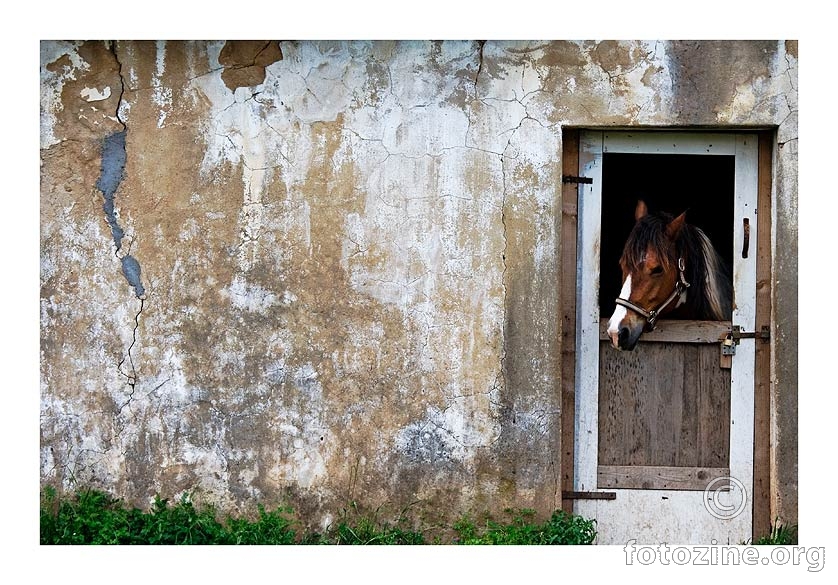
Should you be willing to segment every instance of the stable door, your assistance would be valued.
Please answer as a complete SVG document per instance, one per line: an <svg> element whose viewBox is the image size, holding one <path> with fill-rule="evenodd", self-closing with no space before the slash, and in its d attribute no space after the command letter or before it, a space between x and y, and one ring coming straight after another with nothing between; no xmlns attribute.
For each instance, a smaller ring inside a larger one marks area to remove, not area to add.
<svg viewBox="0 0 838 585"><path fill-rule="evenodd" d="M751 537L754 415L754 346L756 253L748 247L757 239L757 136L748 134L660 132L582 131L579 140L579 188L578 201L576 367L574 490L588 496L575 500L574 512L597 521L598 543L742 543ZM613 311L623 278L618 263L622 247L634 222L634 208L640 198L652 209L661 209L676 215L686 210L688 222L703 229L729 267L733 290L730 321L661 320L654 331L644 333L634 351L616 351L606 335L607 320Z"/></svg>

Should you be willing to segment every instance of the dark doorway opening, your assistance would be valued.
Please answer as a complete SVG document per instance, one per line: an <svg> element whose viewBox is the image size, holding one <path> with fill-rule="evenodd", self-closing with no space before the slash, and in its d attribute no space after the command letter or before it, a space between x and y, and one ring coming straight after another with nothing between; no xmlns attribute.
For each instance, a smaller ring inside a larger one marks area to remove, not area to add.
<svg viewBox="0 0 838 585"><path fill-rule="evenodd" d="M703 230L728 266L732 267L733 255L734 168L735 157L731 155L688 155L604 153L603 158L600 275L599 316L608 319L615 309L614 299L619 295L622 283L622 275L619 264L623 246L634 224L634 211L638 199L643 199L651 212L664 211L677 215L687 210L687 221Z"/></svg>

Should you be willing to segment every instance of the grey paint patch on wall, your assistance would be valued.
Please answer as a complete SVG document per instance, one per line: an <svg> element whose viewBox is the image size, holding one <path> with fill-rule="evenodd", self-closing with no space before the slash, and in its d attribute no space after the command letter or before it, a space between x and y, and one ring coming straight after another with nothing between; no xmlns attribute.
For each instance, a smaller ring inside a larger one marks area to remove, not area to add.
<svg viewBox="0 0 838 585"><path fill-rule="evenodd" d="M117 221L115 206L115 195L123 179L125 166L127 158L126 151L126 129L106 136L103 142L101 157L100 175L95 186L102 192L104 199L103 210L110 228L117 251L121 250L124 231ZM129 254L121 258L122 272L129 284L134 288L135 294L139 298L145 294L145 289L141 281L141 270L139 262Z"/></svg>
<svg viewBox="0 0 838 585"><path fill-rule="evenodd" d="M121 261L123 274L130 285L134 288L136 296L140 299L145 293L145 289L142 284L141 279L141 268L139 263L132 255L125 255Z"/></svg>
<svg viewBox="0 0 838 585"><path fill-rule="evenodd" d="M102 144L100 174L96 187L102 192L104 199L103 207L117 250L121 249L124 231L119 225L116 217L115 204L115 195L123 178L124 169L126 162L126 130L107 135Z"/></svg>

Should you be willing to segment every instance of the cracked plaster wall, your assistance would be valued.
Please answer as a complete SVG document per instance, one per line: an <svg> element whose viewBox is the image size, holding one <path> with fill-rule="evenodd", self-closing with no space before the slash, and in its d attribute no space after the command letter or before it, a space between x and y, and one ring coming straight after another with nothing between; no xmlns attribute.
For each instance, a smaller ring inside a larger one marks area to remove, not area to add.
<svg viewBox="0 0 838 585"><path fill-rule="evenodd" d="M776 273L796 265L797 43L769 42L158 42L44 42L41 46L41 482L104 487L137 504L189 490L229 511L288 501L324 525L350 500L397 509L418 501L423 514L454 518L462 511L524 506L547 512L560 506L559 280L559 261L562 126L778 125L775 188L775 237L795 244L775 250ZM775 457L785 466L774 508L796 518L796 367L796 311L796 279L777 279L774 296L779 343L795 346L774 363ZM103 177L114 170L103 146L124 132L126 159L108 214ZM125 233L117 243L114 224Z"/></svg>

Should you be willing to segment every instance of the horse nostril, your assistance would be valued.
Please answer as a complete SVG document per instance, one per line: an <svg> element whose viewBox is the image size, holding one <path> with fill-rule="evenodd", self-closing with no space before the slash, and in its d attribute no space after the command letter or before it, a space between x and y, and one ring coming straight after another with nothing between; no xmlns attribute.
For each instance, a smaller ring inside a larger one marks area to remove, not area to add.
<svg viewBox="0 0 838 585"><path fill-rule="evenodd" d="M629 335L629 330L627 327L623 327L619 329L618 338L618 342L623 343L628 339Z"/></svg>

